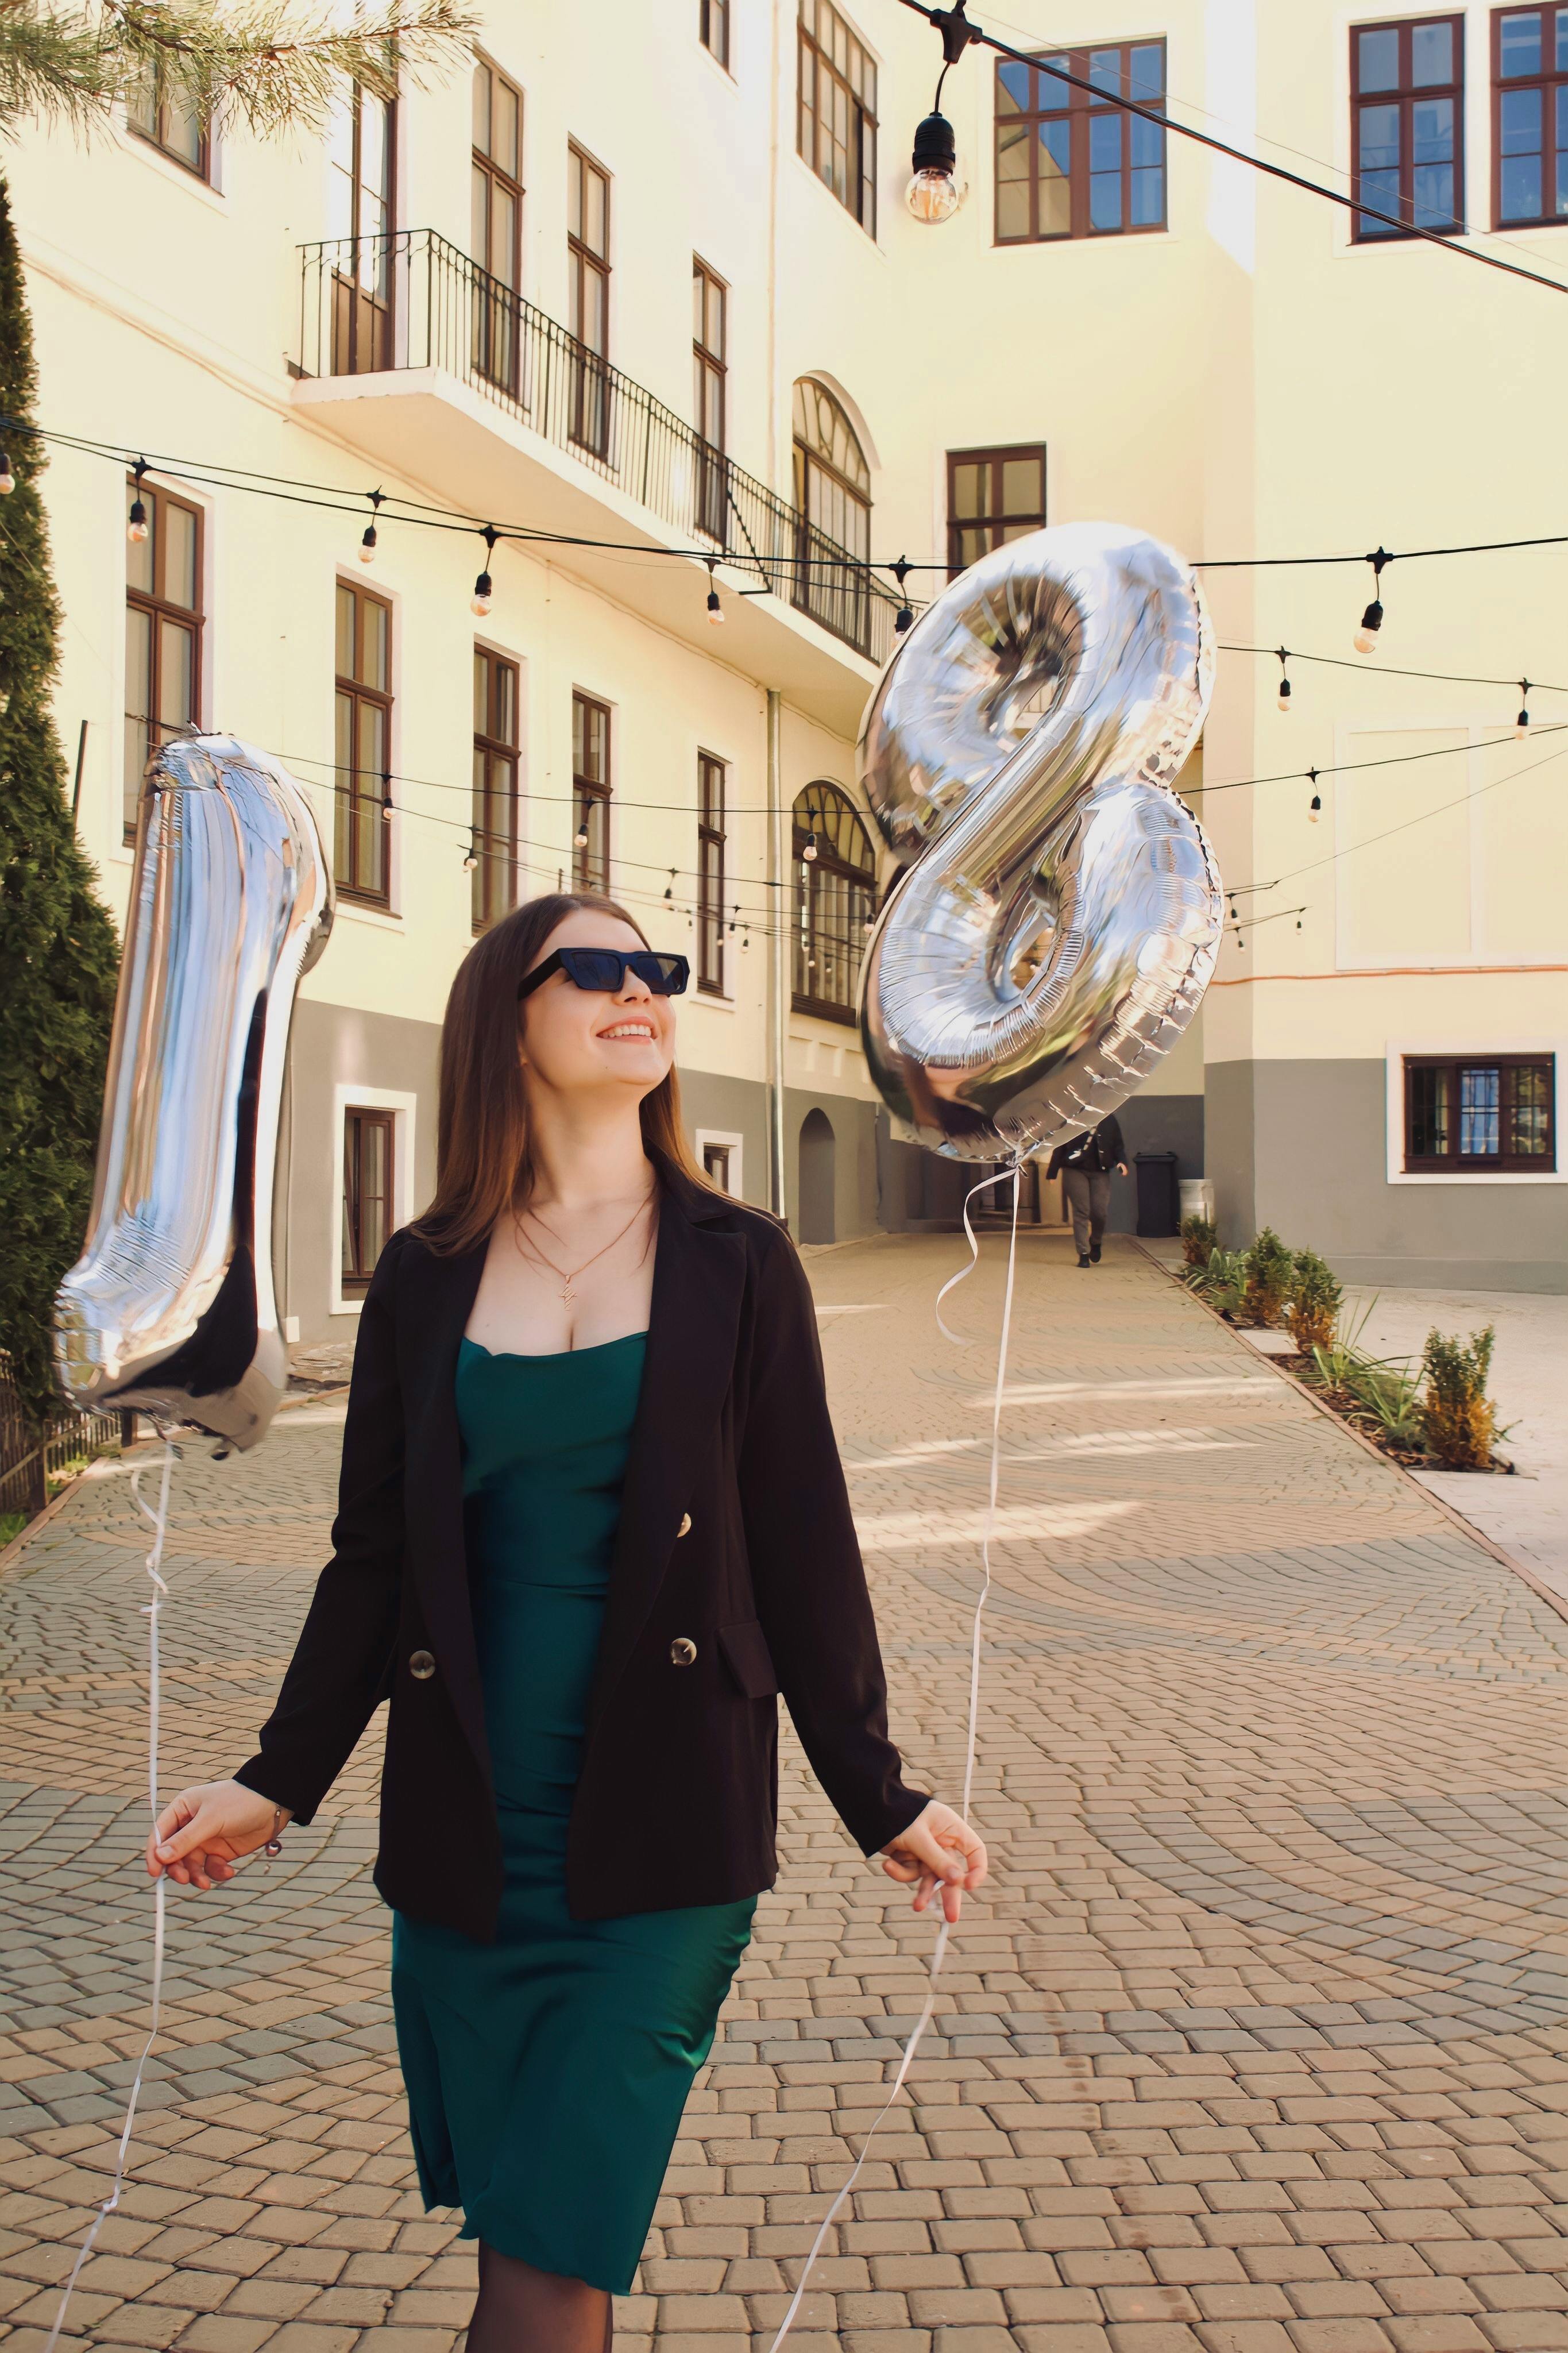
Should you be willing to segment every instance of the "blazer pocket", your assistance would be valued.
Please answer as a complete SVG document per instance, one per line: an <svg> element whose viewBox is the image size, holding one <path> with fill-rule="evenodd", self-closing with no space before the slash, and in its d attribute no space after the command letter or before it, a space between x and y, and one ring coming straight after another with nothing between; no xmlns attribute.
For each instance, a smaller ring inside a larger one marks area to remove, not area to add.
<svg viewBox="0 0 1568 2353"><path fill-rule="evenodd" d="M753 1618L717 1629L717 1638L721 1652L741 1693L751 1699L762 1699L775 1695L779 1690L778 1680L763 1630L759 1621Z"/></svg>

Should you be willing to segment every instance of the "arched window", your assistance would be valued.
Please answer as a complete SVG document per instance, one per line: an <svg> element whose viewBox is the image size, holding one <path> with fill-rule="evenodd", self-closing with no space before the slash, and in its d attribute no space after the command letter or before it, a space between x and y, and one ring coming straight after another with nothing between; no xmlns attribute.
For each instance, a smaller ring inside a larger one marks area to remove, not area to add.
<svg viewBox="0 0 1568 2353"><path fill-rule="evenodd" d="M870 542L870 472L865 455L844 409L827 388L815 379L802 378L794 387L794 490L799 522L795 603L836 633L865 650L869 623L868 575L858 567L868 560ZM852 566L833 562L843 550L858 561Z"/></svg>
<svg viewBox="0 0 1568 2353"><path fill-rule="evenodd" d="M847 797L831 783L813 782L794 804L794 852L796 883L793 1001L796 1008L832 1019L852 1024L860 961L876 901L875 859L867 832Z"/></svg>

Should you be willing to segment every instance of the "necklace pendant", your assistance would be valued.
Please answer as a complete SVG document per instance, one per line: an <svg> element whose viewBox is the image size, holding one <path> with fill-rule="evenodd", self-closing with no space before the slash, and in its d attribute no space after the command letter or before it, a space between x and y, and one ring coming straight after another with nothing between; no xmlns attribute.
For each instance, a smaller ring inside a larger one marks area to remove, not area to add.
<svg viewBox="0 0 1568 2353"><path fill-rule="evenodd" d="M559 1294L563 1303L570 1305L574 1302L576 1295L575 1291L569 1286Z"/></svg>

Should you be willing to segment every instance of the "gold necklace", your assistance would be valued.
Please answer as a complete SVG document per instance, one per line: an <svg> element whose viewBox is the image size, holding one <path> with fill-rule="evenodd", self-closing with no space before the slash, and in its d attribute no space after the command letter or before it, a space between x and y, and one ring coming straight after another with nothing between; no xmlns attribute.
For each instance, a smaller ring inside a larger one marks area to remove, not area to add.
<svg viewBox="0 0 1568 2353"><path fill-rule="evenodd" d="M569 1271L560 1268L534 1243L531 1244L523 1234L520 1219L514 1214L514 1229L520 1247L525 1255L535 1259L545 1266L563 1285L560 1296L563 1303L572 1304L577 1297L574 1286L577 1277L619 1243L650 1205L651 1196L640 1202L631 1217L615 1237L576 1269ZM536 1221L542 1224L537 1212L530 1212Z"/></svg>

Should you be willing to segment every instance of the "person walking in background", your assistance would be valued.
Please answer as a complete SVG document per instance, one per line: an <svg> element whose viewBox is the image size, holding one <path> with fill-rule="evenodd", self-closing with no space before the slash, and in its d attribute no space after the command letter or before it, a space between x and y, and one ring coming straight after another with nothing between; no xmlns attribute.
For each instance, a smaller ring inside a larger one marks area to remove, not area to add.
<svg viewBox="0 0 1568 2353"><path fill-rule="evenodd" d="M1099 1263L1110 1200L1111 1168L1123 1176L1128 1173L1121 1129L1114 1114L1110 1114L1093 1129L1082 1133L1054 1151L1047 1167L1047 1181L1061 1173L1070 1213L1079 1268Z"/></svg>

